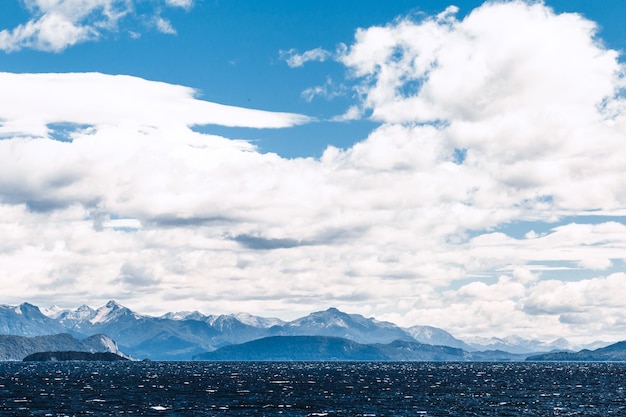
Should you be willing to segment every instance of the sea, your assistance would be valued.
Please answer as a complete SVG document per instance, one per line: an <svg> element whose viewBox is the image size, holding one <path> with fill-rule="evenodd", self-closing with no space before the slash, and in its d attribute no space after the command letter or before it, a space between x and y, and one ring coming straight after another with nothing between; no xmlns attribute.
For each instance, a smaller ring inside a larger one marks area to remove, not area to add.
<svg viewBox="0 0 626 417"><path fill-rule="evenodd" d="M515 417L538 416L626 416L626 363L525 363L327 362L125 362L0 362L0 416L354 416L359 417L390 416L415 416L424 417L447 416L510 416Z"/></svg>

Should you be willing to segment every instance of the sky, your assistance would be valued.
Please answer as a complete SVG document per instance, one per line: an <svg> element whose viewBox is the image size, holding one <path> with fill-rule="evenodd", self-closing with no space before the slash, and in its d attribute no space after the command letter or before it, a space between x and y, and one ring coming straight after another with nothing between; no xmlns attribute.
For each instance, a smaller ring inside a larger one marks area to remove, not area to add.
<svg viewBox="0 0 626 417"><path fill-rule="evenodd" d="M293 1L191 0L5 0L0 10L0 303L97 307L112 299L145 315L197 310L206 314L249 313L288 320L331 307L406 326L437 325L460 338L516 335L550 341L562 336L573 342L614 341L626 339L626 127L625 73L626 5L622 0L473 1L393 0Z"/></svg>

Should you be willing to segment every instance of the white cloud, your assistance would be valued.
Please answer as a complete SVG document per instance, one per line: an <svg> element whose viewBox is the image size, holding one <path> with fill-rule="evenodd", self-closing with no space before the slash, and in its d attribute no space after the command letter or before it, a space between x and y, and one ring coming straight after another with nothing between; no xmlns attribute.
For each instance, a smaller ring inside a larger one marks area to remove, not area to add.
<svg viewBox="0 0 626 417"><path fill-rule="evenodd" d="M314 98L319 97L323 97L330 100L340 96L345 95L347 89L344 84L336 84L329 76L323 85L322 85L305 89L301 94L301 95L307 102L311 102Z"/></svg>
<svg viewBox="0 0 626 417"><path fill-rule="evenodd" d="M362 115L362 111L359 106L350 106L346 112L340 115L333 117L332 120L340 122L361 119Z"/></svg>
<svg viewBox="0 0 626 417"><path fill-rule="evenodd" d="M474 11L462 21L430 19L417 23L405 20L386 26L359 30L353 44L340 59L364 82L358 87L363 96L363 108L372 112L372 118L387 123L434 123L445 126L442 137L450 146L467 151L465 163L498 180L502 188L490 190L492 194L514 189L528 201L551 198L555 206L567 209L618 209L624 206L623 182L619 180L619 162L624 156L620 138L624 129L611 121L615 117L606 113L606 103L618 103L623 71L615 51L603 49L594 38L595 25L574 14L555 15L543 5L516 2L488 3ZM606 161L598 165L599 158Z"/></svg>
<svg viewBox="0 0 626 417"><path fill-rule="evenodd" d="M373 110L375 118L388 122L451 120L458 122L492 122L500 113L516 119L501 121L515 123L547 113L552 118L569 117L573 114L593 119L596 115L596 106L605 98L614 95L614 79L619 71L615 52L600 49L592 37L596 26L574 14L554 15L541 4L529 5L520 1L505 3L489 3L475 10L462 21L432 19L417 23L407 20L383 27L375 27L357 31L356 42L341 59L358 76L371 76L372 83L367 86L365 104ZM573 91L569 86L583 77L587 80L585 86ZM543 106L530 112L527 103L545 100Z"/></svg>
<svg viewBox="0 0 626 417"><path fill-rule="evenodd" d="M159 32L166 34L171 34L175 35L177 33L176 31L168 20L166 20L159 16L159 17L156 18L156 27Z"/></svg>
<svg viewBox="0 0 626 417"><path fill-rule="evenodd" d="M537 284L529 293L528 298L524 300L523 308L531 314L563 314L572 313L585 314L591 317L596 314L595 309L605 312L612 310L621 310L623 306L623 295L626 290L626 275L621 272L604 277L600 277L574 282L546 281ZM606 325L587 320L587 325L591 327Z"/></svg>
<svg viewBox="0 0 626 417"><path fill-rule="evenodd" d="M11 52L26 48L52 52L59 52L78 43L97 40L109 32L118 32L121 20L135 15L135 0L24 0L25 5L31 16L30 20L12 29L6 29L0 30L0 50ZM175 34L175 30L168 21L164 19L155 11L153 20L156 28L162 33ZM191 8L193 4L192 0L166 0L166 6L175 7ZM157 11L159 1L152 0ZM131 37L136 38L137 32L131 31Z"/></svg>
<svg viewBox="0 0 626 417"><path fill-rule="evenodd" d="M287 318L331 305L407 325L428 324L444 327L460 336L518 334L529 337L618 337L623 331L619 294L623 294L624 274L613 272L624 264L626 225L601 217L622 214L626 208L623 169L626 122L623 103L614 97L623 84L618 56L595 41L592 24L577 15L557 15L539 3L489 3L458 21L453 11L419 22L404 20L360 31L342 59L355 75L362 98L345 117L369 113L382 124L363 141L347 149L328 147L321 158L288 158L258 152L250 143L193 132L189 127L198 124L279 128L309 121L305 116L230 107L198 100L193 89L129 77L98 74L0 74L0 137L0 278L8 301L29 294L32 301L64 298L64 302L79 305L89 298L94 305L113 297L143 312L196 308L206 312L246 311ZM506 230L517 222L531 225L517 234ZM140 281L150 300L132 291ZM67 141L53 140L66 127Z"/></svg>
<svg viewBox="0 0 626 417"><path fill-rule="evenodd" d="M189 9L193 6L194 0L166 0L166 4L171 5L169 6L183 7L181 8Z"/></svg>
<svg viewBox="0 0 626 417"><path fill-rule="evenodd" d="M214 124L223 126L265 128L280 128L308 122L308 118L300 115L247 109L204 101L196 98L197 92L191 88L151 81L129 76L115 76L96 73L66 74L22 74L0 73L0 85L4 99L0 104L1 125L0 136L21 135L46 136L50 130L49 124L64 122L82 125L109 125L151 128L156 127L177 129L200 125ZM57 97L65 97L60 102Z"/></svg>
<svg viewBox="0 0 626 417"><path fill-rule="evenodd" d="M286 50L286 51L281 50L279 53L281 59L285 60L289 67L294 68L303 66L307 62L314 61L323 62L327 59L331 57L332 53L319 47L314 49L306 51L300 55L295 49Z"/></svg>
<svg viewBox="0 0 626 417"><path fill-rule="evenodd" d="M579 267L586 269L601 270L605 270L613 266L613 262L609 259L605 258L587 258L579 260Z"/></svg>

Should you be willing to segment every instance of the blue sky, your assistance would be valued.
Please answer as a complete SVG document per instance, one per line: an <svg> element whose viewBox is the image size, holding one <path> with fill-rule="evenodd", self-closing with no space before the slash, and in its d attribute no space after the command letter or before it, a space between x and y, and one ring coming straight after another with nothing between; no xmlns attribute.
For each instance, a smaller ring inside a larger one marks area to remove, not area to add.
<svg viewBox="0 0 626 417"><path fill-rule="evenodd" d="M460 336L521 334L526 337L586 339L588 334L617 341L626 329L623 301L610 296L626 289L624 270L626 187L621 167L626 120L623 96L626 5L620 0L521 2L362 1L272 2L189 0L8 0L0 12L0 87L5 94L0 109L0 229L6 241L0 248L0 283L13 288L0 303L32 302L74 307L85 302L96 306L110 298L147 313L195 309L208 313L245 311L288 318L331 306L407 325L438 325Z"/></svg>
<svg viewBox="0 0 626 417"><path fill-rule="evenodd" d="M165 3L145 1L135 4L137 16L127 16L115 31L105 31L97 42L82 42L56 53L25 49L3 56L3 70L14 72L98 72L133 75L148 79L189 86L199 90L204 99L221 103L270 110L303 113L319 119L318 123L301 126L289 131L230 130L215 126L205 127L204 131L254 140L263 151L274 152L286 157L319 157L329 143L344 148L365 138L375 125L367 121L354 121L350 123L330 123L325 121L345 111L354 102L346 68L332 59L297 69L290 68L280 57L280 51L295 49L301 53L319 47L333 52L341 43L348 44L354 40L355 29L387 24L395 18L409 15L418 18L439 13L448 5L439 1L394 1L389 4L376 1L308 2L274 1L270 4L245 1L203 1L192 2L192 7L164 7ZM600 24L600 35L609 47L622 51L626 45L626 31L620 21L626 12L623 2L612 0L597 2L560 0L545 3L557 11L581 13ZM10 29L27 21L30 15L23 1L8 1L0 21L3 29ZM301 93L309 88L323 85L330 79L349 88L341 95L330 98L320 97L307 101ZM171 36L146 27L145 19L160 8L177 33ZM458 17L462 17L484 2L480 1L452 2L459 7ZM130 31L142 35L135 40Z"/></svg>

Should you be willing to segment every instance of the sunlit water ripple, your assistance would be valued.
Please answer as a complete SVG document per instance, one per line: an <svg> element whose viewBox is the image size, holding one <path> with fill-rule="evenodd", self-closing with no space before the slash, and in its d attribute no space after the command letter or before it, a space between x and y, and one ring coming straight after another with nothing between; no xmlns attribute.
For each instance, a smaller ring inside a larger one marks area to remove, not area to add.
<svg viewBox="0 0 626 417"><path fill-rule="evenodd" d="M168 416L418 416L626 416L626 363L363 363L341 362L319 363L289 362L228 363L212 362L56 362L42 363L0 362L0 415L15 416L109 416L113 415Z"/></svg>

